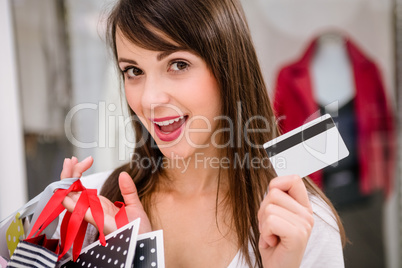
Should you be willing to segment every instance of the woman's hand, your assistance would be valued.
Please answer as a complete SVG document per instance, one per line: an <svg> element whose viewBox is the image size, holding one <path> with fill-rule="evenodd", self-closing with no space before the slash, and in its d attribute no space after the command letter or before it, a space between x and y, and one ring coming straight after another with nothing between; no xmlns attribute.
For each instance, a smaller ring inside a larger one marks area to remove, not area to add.
<svg viewBox="0 0 402 268"><path fill-rule="evenodd" d="M306 188L302 180L299 176L285 176L275 178L270 182L268 194L264 199L258 212L259 228L260 232L259 249L261 254L264 267L286 268L299 267L301 263L314 222L313 213L308 196Z"/></svg>
<svg viewBox="0 0 402 268"><path fill-rule="evenodd" d="M79 162L77 161L79 160L75 157L70 158L72 159L66 158L64 161L63 165L63 169L60 176L61 180L67 178L80 178L84 172L90 168L92 166L93 162L93 158L90 156Z"/></svg>
<svg viewBox="0 0 402 268"><path fill-rule="evenodd" d="M121 193L122 194L128 219L130 222L138 218L141 218L139 233L144 233L152 231L151 225L148 217L144 210L142 205L138 196L137 190L133 181L129 174L123 171L119 176L119 185ZM70 159L65 159L62 172L61 173L61 179L69 178L73 177L80 178L83 172L90 168L93 162L92 157L89 157L80 162L74 156ZM115 220L115 216L120 208L116 207L112 202L103 196L99 196L100 201L103 209L105 221L104 224L104 234L106 235L116 230L117 228ZM64 199L63 204L66 209L70 212L74 212L73 211L81 193L77 192L72 192ZM90 210L88 210L85 216L85 220L95 226L96 224Z"/></svg>

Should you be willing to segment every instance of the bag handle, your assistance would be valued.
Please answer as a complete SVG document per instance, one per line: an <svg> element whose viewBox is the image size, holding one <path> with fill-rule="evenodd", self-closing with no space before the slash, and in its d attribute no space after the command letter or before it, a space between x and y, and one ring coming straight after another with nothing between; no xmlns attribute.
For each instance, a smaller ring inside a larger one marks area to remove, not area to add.
<svg viewBox="0 0 402 268"><path fill-rule="evenodd" d="M59 260L66 254L73 244L73 259L75 262L80 253L85 235L86 229L88 223L83 219L89 207L99 231L99 238L100 242L104 247L106 243L103 231L104 225L104 216L100 201L97 195L97 190L93 189L86 189L82 184L80 180L76 180L68 189L59 189L52 196L35 222L28 236L29 239L36 234L40 234L59 214L65 210L64 206L62 204L65 197L71 192L81 192L81 194L72 213L67 211L63 219L61 226L61 253L59 256Z"/></svg>
<svg viewBox="0 0 402 268"><path fill-rule="evenodd" d="M17 213L20 213L19 219L22 219L31 215L33 215L31 222L35 222L39 215L42 211L46 204L57 189L67 189L79 178L69 178L65 179L51 183L39 194L30 200L25 204L17 210L5 218L0 221L0 228L11 221L10 220L14 218ZM49 225L45 232L48 237L52 237L58 225L58 220L56 220L50 225ZM31 225L28 232L29 233L33 226Z"/></svg>
<svg viewBox="0 0 402 268"><path fill-rule="evenodd" d="M67 195L72 191L82 191L84 188L79 180L77 180L67 189L61 189L57 190L49 200L36 220L33 225L31 229L27 238L31 238L37 232L42 232L48 225L52 221L65 209L62 202Z"/></svg>
<svg viewBox="0 0 402 268"><path fill-rule="evenodd" d="M115 206L120 208L120 210L116 213L115 217L116 225L118 229L129 223L129 222L125 208L125 203L119 201L115 201L114 204Z"/></svg>

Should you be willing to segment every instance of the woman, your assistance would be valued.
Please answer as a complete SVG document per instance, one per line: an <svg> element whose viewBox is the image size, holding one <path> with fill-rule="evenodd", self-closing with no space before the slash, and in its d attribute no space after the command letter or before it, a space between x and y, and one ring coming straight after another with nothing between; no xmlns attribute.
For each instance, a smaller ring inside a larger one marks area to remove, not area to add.
<svg viewBox="0 0 402 268"><path fill-rule="evenodd" d="M275 120L242 8L236 0L120 0L114 8L108 19L108 37L123 78L126 98L132 115L137 145L131 162L115 170L103 184L101 201L105 212L105 232L115 231L114 216L118 209L111 203L117 200L125 202L129 220L141 218L140 232L163 229L164 235L166 267L343 267L341 239L343 232L341 224L328 200L308 179L292 176L277 178L273 168L261 165L267 157L261 145L277 136ZM75 158L65 160L61 178L78 177L92 164L92 157L80 162ZM71 195L63 204L72 211L77 195ZM86 220L93 223L92 215L87 215Z"/></svg>

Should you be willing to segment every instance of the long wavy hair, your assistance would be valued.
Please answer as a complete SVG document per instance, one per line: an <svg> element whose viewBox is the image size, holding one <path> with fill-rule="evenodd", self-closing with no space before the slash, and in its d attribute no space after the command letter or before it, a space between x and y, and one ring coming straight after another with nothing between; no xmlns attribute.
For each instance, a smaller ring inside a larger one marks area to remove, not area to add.
<svg viewBox="0 0 402 268"><path fill-rule="evenodd" d="M229 189L225 199L232 216L232 225L237 235L238 245L247 263L252 266L248 246L250 242L256 257L256 266L262 267L261 258L258 247L259 235L257 213L269 183L276 175L274 168L251 168L247 164L239 168L239 160L257 157L261 159L267 156L261 144L278 136L278 132L273 111L242 7L237 0L119 0L108 17L107 39L117 61L116 40L117 28L129 40L138 46L155 51L165 51L188 50L200 56L205 62L218 83L222 100L222 115L231 119L231 124L226 120L219 120L219 128L235 128L232 132L222 131L221 142L226 145L219 151L222 156L229 158L231 167L225 171L229 184ZM141 167L127 164L116 169L107 180L100 194L114 201L122 199L118 184L119 172L126 171L131 175L137 187L140 198L147 213L151 216L152 195L157 189L158 182L164 172L162 166ZM130 108L137 144L144 144L135 148L136 157L159 159L163 157L155 142ZM331 205L324 195L310 180L305 178L305 183L310 193L319 195ZM244 125L249 129L258 129L266 131L248 133L243 131ZM344 230L334 209L342 236ZM161 161L149 161L156 164ZM215 203L218 207L218 196Z"/></svg>

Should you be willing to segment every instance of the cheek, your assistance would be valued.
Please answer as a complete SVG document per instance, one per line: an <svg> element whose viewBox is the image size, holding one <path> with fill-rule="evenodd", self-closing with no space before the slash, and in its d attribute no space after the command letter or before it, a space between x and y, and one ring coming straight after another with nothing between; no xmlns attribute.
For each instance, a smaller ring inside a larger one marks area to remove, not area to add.
<svg viewBox="0 0 402 268"><path fill-rule="evenodd" d="M143 115L141 108L140 102L137 100L140 99L136 96L131 96L134 94L129 94L128 96L126 93L126 96L127 102L132 111L135 113L138 118L148 131L150 131L150 126L149 126L147 121Z"/></svg>
<svg viewBox="0 0 402 268"><path fill-rule="evenodd" d="M150 126L143 113L141 102L141 95L138 91L130 90L126 90L125 88L125 96L128 104L132 111L136 114L143 125L150 131Z"/></svg>
<svg viewBox="0 0 402 268"><path fill-rule="evenodd" d="M125 90L125 95L127 102L132 110L138 115L141 115L141 113L140 106L141 108L140 98L139 94L136 94L129 90Z"/></svg>
<svg viewBox="0 0 402 268"><path fill-rule="evenodd" d="M197 103L202 107L212 110L210 111L216 113L218 107L220 111L221 101L220 90L218 85L215 79L212 75L204 75L203 78L205 79L198 79L192 83L192 87L195 89L188 92L188 98L193 100Z"/></svg>
<svg viewBox="0 0 402 268"><path fill-rule="evenodd" d="M210 114L215 115L213 116L221 115L222 107L222 100L220 92L220 89L217 84L214 78L211 82L210 80L209 83L204 85L203 91L204 89L203 98L205 107L210 110Z"/></svg>
<svg viewBox="0 0 402 268"><path fill-rule="evenodd" d="M201 120L195 120L194 128L196 126L201 129L211 128L211 132L215 130L217 126L218 118L221 114L222 108L222 101L220 95L220 91L218 87L214 81L205 81L198 83L197 89L190 95L192 96L187 96L189 101L191 99L191 106L196 108L193 110L196 115L203 117Z"/></svg>

